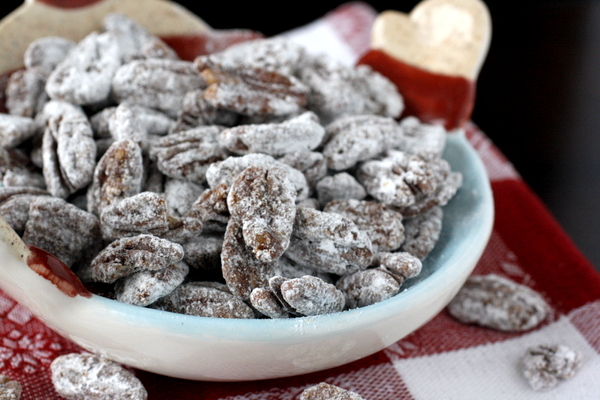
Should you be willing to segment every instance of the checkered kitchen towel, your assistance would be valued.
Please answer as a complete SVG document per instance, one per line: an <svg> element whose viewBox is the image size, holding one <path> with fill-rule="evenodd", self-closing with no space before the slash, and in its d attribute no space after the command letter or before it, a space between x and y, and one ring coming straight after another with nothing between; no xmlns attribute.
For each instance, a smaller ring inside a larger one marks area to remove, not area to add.
<svg viewBox="0 0 600 400"><path fill-rule="evenodd" d="M368 400L449 400L580 399L600 399L600 277L493 143L473 124L466 129L469 140L484 161L492 183L496 210L496 221L490 242L474 272L480 274L493 272L527 285L544 295L553 310L551 317L541 326L527 333L504 333L458 323L443 311L422 328L380 352L347 365L302 376L254 382L221 383L188 381L160 376L142 371L134 371L148 389L150 399L259 400L293 400L306 387L325 381L356 392ZM80 349L52 331L6 295L0 291L0 372L20 381L24 386L23 400L61 399L53 390L49 375L49 364L55 356ZM370 27L377 13L365 3L347 3L310 25L288 32L288 36L316 51L325 51L352 65L368 48ZM536 344L561 342L580 352L583 358L582 367L575 377L546 392L534 392L519 371L519 358L527 347Z"/></svg>

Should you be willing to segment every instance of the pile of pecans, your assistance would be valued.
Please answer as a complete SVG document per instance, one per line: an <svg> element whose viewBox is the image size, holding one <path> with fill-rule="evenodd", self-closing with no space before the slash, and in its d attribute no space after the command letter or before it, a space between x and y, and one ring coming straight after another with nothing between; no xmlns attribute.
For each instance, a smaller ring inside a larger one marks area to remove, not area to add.
<svg viewBox="0 0 600 400"><path fill-rule="evenodd" d="M403 282L418 275L441 230L442 208L460 188L463 178L442 158L447 132L440 126L423 123L412 116L397 120L405 106L393 83L367 66L348 67L323 55L310 55L303 47L280 37L248 41L191 61L182 60L162 41L125 16L113 13L104 19L103 28L77 43L54 36L33 41L25 54L25 68L12 74L5 94L8 113L0 114L0 213L26 242L56 255L90 287L102 287L102 293L126 303L193 315L228 318L283 318L324 314L369 305L397 295Z"/></svg>

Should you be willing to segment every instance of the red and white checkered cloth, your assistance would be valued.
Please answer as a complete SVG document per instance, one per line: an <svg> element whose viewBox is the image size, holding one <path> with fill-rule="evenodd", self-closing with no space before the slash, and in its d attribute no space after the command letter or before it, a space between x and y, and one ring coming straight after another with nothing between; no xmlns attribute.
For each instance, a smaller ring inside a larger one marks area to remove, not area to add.
<svg viewBox="0 0 600 400"><path fill-rule="evenodd" d="M474 273L497 273L529 286L543 294L553 310L551 317L541 326L527 333L504 333L456 322L443 311L422 328L384 350L356 362L329 370L296 377L254 382L221 383L188 381L165 377L141 371L134 371L149 391L149 399L258 400L294 400L304 388L325 381L356 392L368 400L456 400L573 399L600 399L600 276L583 256L497 148L474 124L466 129L469 140L483 160L491 180L495 202L496 220L491 239ZM53 390L49 375L49 364L55 356L80 349L45 326L27 311L0 291L0 372L20 381L24 386L23 400L61 399ZM291 31L286 35L317 51L325 51L352 65L368 47L370 27L377 13L365 3L348 3L307 26ZM520 373L519 359L527 347L542 343L564 343L583 355L583 365L575 377L546 392L534 392Z"/></svg>

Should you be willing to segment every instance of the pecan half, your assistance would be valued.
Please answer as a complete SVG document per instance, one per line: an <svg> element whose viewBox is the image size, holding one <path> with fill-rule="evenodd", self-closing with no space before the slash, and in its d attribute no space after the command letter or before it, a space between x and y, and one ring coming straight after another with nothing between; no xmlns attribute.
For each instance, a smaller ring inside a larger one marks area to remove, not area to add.
<svg viewBox="0 0 600 400"><path fill-rule="evenodd" d="M114 241L107 246L92 260L91 267L92 279L99 282L112 283L119 279L144 270L153 271L159 271L183 259L184 254L182 246L164 239L151 235L143 234L135 236L122 238Z"/></svg>
<svg viewBox="0 0 600 400"><path fill-rule="evenodd" d="M94 172L92 184L89 186L87 194L88 210L98 215L100 215L102 209L114 202L133 195L139 193L141 189L144 168L143 167L142 151L139 145L133 141L129 140L114 142L108 149L99 161Z"/></svg>
<svg viewBox="0 0 600 400"><path fill-rule="evenodd" d="M293 76L284 75L275 71L260 68L249 65L229 65L215 63L209 56L196 58L194 64L208 85L203 97L216 107L226 109L244 115L284 115L297 113L306 103L309 89Z"/></svg>
<svg viewBox="0 0 600 400"><path fill-rule="evenodd" d="M50 365L52 384L57 393L67 399L86 399L107 400L119 398L125 398L131 400L144 400L148 399L148 393L139 379L130 371L119 364L94 354L80 353L62 354L54 359Z"/></svg>
<svg viewBox="0 0 600 400"><path fill-rule="evenodd" d="M417 195L425 196L433 193L437 186L438 181L434 172L425 160L418 156L398 151L389 151L384 159L366 161L358 168L357 177L371 196L385 204L398 207L412 206L417 200Z"/></svg>
<svg viewBox="0 0 600 400"><path fill-rule="evenodd" d="M123 65L115 72L112 82L112 92L118 102L129 102L160 110L175 118L181 108L184 96L187 92L204 86L204 80L195 70L191 62L180 60L158 59L145 59L143 60L135 60Z"/></svg>
<svg viewBox="0 0 600 400"><path fill-rule="evenodd" d="M115 37L109 32L104 33L92 32L74 47L68 54L66 58L59 63L49 76L46 85L46 91L51 99L67 101L74 104L83 105L97 104L106 101L111 93L111 83L113 76L121 64L120 51Z"/></svg>
<svg viewBox="0 0 600 400"><path fill-rule="evenodd" d="M401 246L405 238L404 234L403 215L378 202L371 201L351 200L334 200L328 203L323 211L338 213L350 219L356 224L358 228L366 232L371 240L374 252L396 250Z"/></svg>
<svg viewBox="0 0 600 400"><path fill-rule="evenodd" d="M298 207L290 244L285 254L296 263L322 271L342 275L366 268L371 262L373 257L372 244L366 233L358 229L356 225L349 219L338 214L324 212L309 208Z"/></svg>
<svg viewBox="0 0 600 400"><path fill-rule="evenodd" d="M93 132L89 121L81 108L62 101L51 101L46 104L44 110L47 120L42 146L43 171L48 191L55 196L65 198L76 191L85 187L91 182L96 164L96 144L93 138Z"/></svg>
<svg viewBox="0 0 600 400"><path fill-rule="evenodd" d="M58 257L68 266L73 266L77 261L81 261L92 257L96 254L98 246L101 242L100 223L97 217L60 198L49 196L36 196L30 203L29 215L23 235L23 240L27 243L40 248Z"/></svg>
<svg viewBox="0 0 600 400"><path fill-rule="evenodd" d="M10 114L15 115L32 118L42 111L44 105L49 99L45 91L45 81L41 80L29 69L24 69L13 72L10 77L5 91L6 97L6 107Z"/></svg>
<svg viewBox="0 0 600 400"><path fill-rule="evenodd" d="M218 135L222 128L218 126L203 126L188 130L170 134L160 139L151 148L150 153L152 158L156 161L158 169L164 174L173 178L187 180L198 183L203 183L206 179L206 172L210 165L227 157L227 153L218 141Z"/></svg>
<svg viewBox="0 0 600 400"><path fill-rule="evenodd" d="M340 171L353 167L359 162L371 159L380 155L386 150L386 137L401 135L402 131L396 121L392 118L374 115L354 115L341 117L326 126L326 136L329 138L323 149L323 154L327 160L329 168Z"/></svg>
<svg viewBox="0 0 600 400"><path fill-rule="evenodd" d="M259 153L253 153L239 157L230 156L222 161L211 164L206 172L206 176L207 182L212 189L220 184L225 184L230 187L235 178L245 169L250 166L258 166L267 167L277 166L286 170L289 178L293 184L296 190L296 201L298 202L307 198L310 190L306 178L302 172L284 163L278 161L274 158L268 155Z"/></svg>
<svg viewBox="0 0 600 400"><path fill-rule="evenodd" d="M245 303L241 299L226 291L209 284L208 285L203 282L188 282L180 286L170 294L159 300L158 308L173 312L206 317L223 318L255 318L254 311Z"/></svg>
<svg viewBox="0 0 600 400"><path fill-rule="evenodd" d="M296 209L295 202L296 192L284 169L276 167L269 168L257 167L247 167L236 179L232 185L228 194L227 203L229 211L234 218L239 218L242 223L242 230L245 243L251 247L257 259L267 262L276 261L288 247L293 228Z"/></svg>
<svg viewBox="0 0 600 400"><path fill-rule="evenodd" d="M244 241L242 222L235 218L231 218L228 223L224 238L221 256L222 268L222 273L228 287L234 295L245 300L249 298L251 293L254 288L267 286L269 278L277 274L277 262L268 262L262 261L256 258L252 250Z"/></svg>
<svg viewBox="0 0 600 400"><path fill-rule="evenodd" d="M459 321L469 324L474 324L502 331L517 332L529 330L541 324L547 317L550 309L541 295L529 287L495 274L486 275L472 275L447 307L448 312Z"/></svg>
<svg viewBox="0 0 600 400"><path fill-rule="evenodd" d="M240 125L223 130L218 137L222 146L237 154L262 153L274 156L280 156L292 152L309 151L315 149L320 143L326 130L319 124L317 116L311 112L306 112L298 116L279 123L262 124Z"/></svg>
<svg viewBox="0 0 600 400"><path fill-rule="evenodd" d="M0 113L0 146L6 149L10 149L16 147L36 134L36 124L32 118L16 115Z"/></svg>
<svg viewBox="0 0 600 400"><path fill-rule="evenodd" d="M31 42L24 53L24 63L26 70L30 71L41 80L45 82L56 67L59 64L64 60L72 49L76 47L76 43L66 38L55 36L38 38Z"/></svg>

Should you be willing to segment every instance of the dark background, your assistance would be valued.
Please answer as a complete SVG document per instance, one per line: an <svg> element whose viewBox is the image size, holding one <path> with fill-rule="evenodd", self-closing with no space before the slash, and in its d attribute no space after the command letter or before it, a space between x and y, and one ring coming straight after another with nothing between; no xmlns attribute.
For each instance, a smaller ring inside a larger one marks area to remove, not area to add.
<svg viewBox="0 0 600 400"><path fill-rule="evenodd" d="M600 21L600 1L537 0L521 2L518 6L499 1L487 1L494 25L490 51L479 77L476 106L472 118L512 162L523 178L546 205L576 244L594 265L600 269L600 159ZM220 1L216 2L180 2L215 28L242 28L258 30L267 35L272 35L309 23L344 2L321 1L309 7L303 2L273 5L269 3ZM369 1L378 12L390 9L409 12L418 1ZM19 5L21 1L4 1L5 13Z"/></svg>

